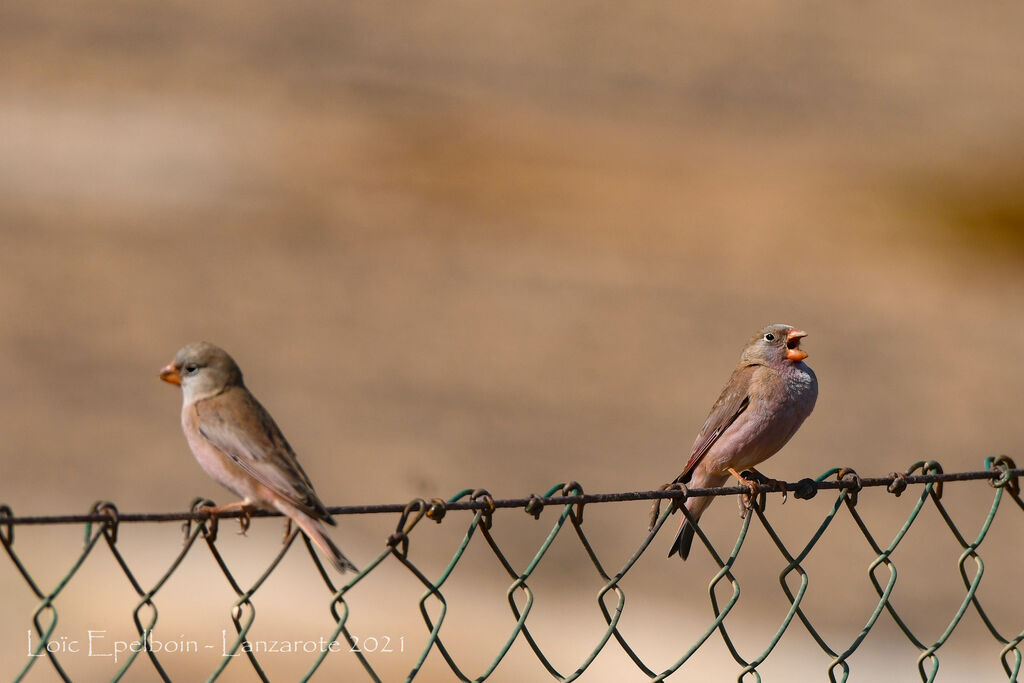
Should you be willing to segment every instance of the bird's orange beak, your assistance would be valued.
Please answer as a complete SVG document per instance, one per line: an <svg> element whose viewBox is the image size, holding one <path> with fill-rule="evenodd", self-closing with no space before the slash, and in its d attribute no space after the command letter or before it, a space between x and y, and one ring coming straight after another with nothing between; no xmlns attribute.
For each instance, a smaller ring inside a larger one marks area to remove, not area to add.
<svg viewBox="0 0 1024 683"><path fill-rule="evenodd" d="M808 357L807 353L799 348L800 340L808 334L804 331L796 329L792 329L788 334L786 344L787 347L786 358L794 362L798 362Z"/></svg>
<svg viewBox="0 0 1024 683"><path fill-rule="evenodd" d="M180 374L173 362L160 369L159 378L164 381L172 384L179 385L181 384L181 379Z"/></svg>

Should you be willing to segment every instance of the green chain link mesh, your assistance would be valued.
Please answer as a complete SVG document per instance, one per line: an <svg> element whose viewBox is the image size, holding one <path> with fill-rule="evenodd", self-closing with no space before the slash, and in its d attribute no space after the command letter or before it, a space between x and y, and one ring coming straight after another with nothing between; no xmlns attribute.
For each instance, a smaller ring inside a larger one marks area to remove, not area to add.
<svg viewBox="0 0 1024 683"><path fill-rule="evenodd" d="M1017 681L1021 671L1023 631L1014 635L1000 633L989 619L977 595L984 569L979 550L1007 494L1020 511L1024 511L1018 479L1022 471L1007 457L986 458L984 471L944 473L937 462L917 462L905 472L868 480L847 469L831 469L816 478L785 485L799 498L810 498L821 490L836 490L835 500L804 548L786 548L764 513L764 494L750 504L735 543L726 556L714 547L699 526L696 532L719 568L707 587L715 619L693 643L681 646L678 659L660 672L647 666L617 627L626 601L621 582L643 555L677 503L687 496L744 494L740 487L686 491L685 487L668 486L656 491L587 495L577 483L555 485L545 495L495 502L485 490L463 490L446 501L416 499L406 505L367 506L359 509L332 508L332 512L399 514L398 525L379 555L342 585L336 585L307 540L308 551L331 597L329 609L336 624L326 641L354 642L346 626L351 613L345 596L386 560L398 561L424 588L418 605L426 633L421 652L405 680L415 680L429 654L436 649L458 681L484 680L494 674L517 639L522 638L553 679L570 682L582 675L612 640L630 657L641 677L659 681L678 671L717 630L741 671L739 679L761 680L757 668L769 657L784 634L798 622L831 659L826 675L830 681L847 681L851 670L849 660L885 611L919 653L917 668L922 681L935 681L939 665L939 653L968 610L973 608L997 644L999 657L1008 680ZM140 639L155 628L157 617L156 597L201 538L237 596L230 613L237 636L225 654L245 653L249 666L262 681L270 680L246 640L255 620L253 598L299 536L292 534L270 565L251 585L242 586L231 573L216 545L217 522L200 513L121 515L111 503L97 503L88 515L18 519L8 506L0 506L0 544L39 602L30 619L39 643L14 680L21 681L33 667L50 666L62 680L71 681L56 654L45 649L58 624L57 599L102 540L139 598L132 615ZM587 656L571 671L557 670L527 623L535 598L528 581L568 524L604 582L597 599L607 627ZM879 600L856 638L845 644L827 643L802 608L809 577L802 565L844 506L876 555L867 572ZM913 632L890 599L897 577L893 554L930 500L963 550L957 561L965 595L939 637L926 643ZM486 669L475 676L462 670L442 638L446 612L445 584L475 535L480 533L508 576L507 602L515 624ZM776 633L770 635L762 652L749 661L740 655L725 622L740 596L740 584L731 571L756 516L787 563L778 580L791 606ZM614 570L602 565L583 527L583 505L653 499L651 531L624 565ZM14 530L18 524L85 523L85 546L64 577L48 590L38 584L15 551ZM152 586L142 586L117 547L118 526L123 523L186 520L186 541L174 561ZM496 510L521 507L538 520L545 506L560 506L559 515L547 537L522 572L515 569L489 532ZM474 511L461 543L440 575L430 578L409 559L410 538L424 517L438 522L453 508ZM906 521L886 546L876 539L857 510L858 491L867 486L884 486L898 496L911 484L923 487ZM990 509L975 539L965 538L941 501L943 482L988 480L994 490ZM145 667L144 658L162 680L171 680L155 651L143 648L129 654L112 679L121 680ZM311 679L328 655L349 656L323 649L313 657L302 681ZM358 658L369 680L382 680L361 651L357 648L343 651ZM219 678L233 658L225 656L209 675L210 682ZM722 604L716 588L725 581L731 590ZM800 578L795 591L787 579L792 576ZM427 605L432 603L439 609L432 618ZM660 512L662 499L675 501Z"/></svg>

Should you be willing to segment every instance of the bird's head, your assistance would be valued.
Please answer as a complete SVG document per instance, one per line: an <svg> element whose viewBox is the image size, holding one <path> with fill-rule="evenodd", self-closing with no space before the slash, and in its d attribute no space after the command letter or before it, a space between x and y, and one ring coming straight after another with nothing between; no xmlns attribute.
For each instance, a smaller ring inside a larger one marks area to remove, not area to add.
<svg viewBox="0 0 1024 683"><path fill-rule="evenodd" d="M242 374L238 366L228 353L219 347L207 342L195 342L182 347L177 353L174 360L160 370L159 378L169 383L181 385L186 403L218 394L230 386L243 384Z"/></svg>
<svg viewBox="0 0 1024 683"><path fill-rule="evenodd" d="M797 363L807 358L808 354L800 348L800 340L808 334L789 325L779 324L774 324L766 327L751 339L744 351L742 357L743 361L774 364L791 363Z"/></svg>

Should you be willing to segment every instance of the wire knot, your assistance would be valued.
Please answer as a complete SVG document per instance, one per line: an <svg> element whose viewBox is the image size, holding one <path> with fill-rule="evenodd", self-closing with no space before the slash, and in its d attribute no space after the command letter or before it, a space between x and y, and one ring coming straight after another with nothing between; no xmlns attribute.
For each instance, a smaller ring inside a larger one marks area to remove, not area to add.
<svg viewBox="0 0 1024 683"><path fill-rule="evenodd" d="M816 480L809 478L804 478L798 481L794 489L794 497L798 499L808 500L814 497L818 492L818 486Z"/></svg>
<svg viewBox="0 0 1024 683"><path fill-rule="evenodd" d="M581 484L576 481L571 481L563 485L562 490L562 496L584 496L584 490ZM583 524L584 501L576 504L576 511L575 515L577 524Z"/></svg>
<svg viewBox="0 0 1024 683"><path fill-rule="evenodd" d="M91 506L90 515L102 515L108 518L104 523L102 532L109 544L114 544L117 542L117 536L119 524L119 514L117 508L113 503L106 501L98 501ZM86 530L86 538L89 538L91 525L87 525Z"/></svg>
<svg viewBox="0 0 1024 683"><path fill-rule="evenodd" d="M487 490L481 488L473 491L470 496L471 501L481 500L487 504L486 508L480 510L481 519L482 517L485 530L490 530L493 523L493 513L496 508L492 497Z"/></svg>
<svg viewBox="0 0 1024 683"><path fill-rule="evenodd" d="M943 469L941 464L936 461L927 461L924 465L922 471L929 474L943 474ZM943 489L943 481L939 481L934 483L932 491L933 496L937 500L941 498Z"/></svg>
<svg viewBox="0 0 1024 683"><path fill-rule="evenodd" d="M533 516L535 520L538 520L544 508L544 504L543 499L535 494L531 493L528 501L525 507L525 512Z"/></svg>
<svg viewBox="0 0 1024 683"><path fill-rule="evenodd" d="M663 491L677 491L682 495L670 497L670 508L669 515L677 511L687 498L689 493L687 486L681 481L676 481L663 484L656 490ZM660 515L661 498L655 498L652 502L649 518L649 531L653 531L654 528Z"/></svg>
<svg viewBox="0 0 1024 683"><path fill-rule="evenodd" d="M407 555L408 549L408 535L402 530L400 529L388 536L386 540L386 547L393 549L400 543L404 545L401 553L403 556Z"/></svg>
<svg viewBox="0 0 1024 683"><path fill-rule="evenodd" d="M1012 459L1004 454L993 458L986 459L986 468L1000 473L999 477L990 481L990 485L996 488L1006 488L1014 497L1018 497L1020 493L1020 488L1019 477L1011 474L1011 470L1016 469L1016 465Z"/></svg>
<svg viewBox="0 0 1024 683"><path fill-rule="evenodd" d="M892 478L892 480L887 486L887 491L898 497L907 489L906 474L895 472L890 472L888 476Z"/></svg>
<svg viewBox="0 0 1024 683"><path fill-rule="evenodd" d="M13 544L14 538L14 525L9 523L3 523L0 527L0 541L5 547L9 547ZM7 519L13 517L13 512L9 505L3 504L0 507L0 519Z"/></svg>
<svg viewBox="0 0 1024 683"><path fill-rule="evenodd" d="M407 503L397 523L395 532L386 539L386 546L403 558L407 558L409 546L409 533L426 513L429 507L423 499L416 498ZM396 548L401 544L401 550Z"/></svg>
<svg viewBox="0 0 1024 683"><path fill-rule="evenodd" d="M851 468L843 467L837 474L837 481L845 484L844 489L848 504L855 506L858 501L858 495L863 486L862 480L856 472Z"/></svg>
<svg viewBox="0 0 1024 683"><path fill-rule="evenodd" d="M941 464L936 461L919 461L907 469L906 476L910 476L915 471L920 468L922 475L935 474L943 474L943 469ZM936 502L941 499L943 491L943 482L940 481L928 484L930 493Z"/></svg>
<svg viewBox="0 0 1024 683"><path fill-rule="evenodd" d="M447 507L446 503L442 498L431 498L431 502L425 513L428 519L440 524L447 512Z"/></svg>

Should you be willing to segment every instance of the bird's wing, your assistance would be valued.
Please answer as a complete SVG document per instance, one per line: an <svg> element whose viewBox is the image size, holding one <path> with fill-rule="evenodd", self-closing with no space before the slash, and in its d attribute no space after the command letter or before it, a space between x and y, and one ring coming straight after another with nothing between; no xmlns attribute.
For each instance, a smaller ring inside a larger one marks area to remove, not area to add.
<svg viewBox="0 0 1024 683"><path fill-rule="evenodd" d="M200 434L213 446L233 461L246 473L308 514L332 524L334 523L321 500L317 496L308 477L299 463L295 454L271 416L246 388L233 387L217 396L197 402L194 407Z"/></svg>
<svg viewBox="0 0 1024 683"><path fill-rule="evenodd" d="M688 481L694 469L721 436L749 405L751 382L758 365L746 365L736 369L712 408L694 443L690 457L682 473L675 481L684 483Z"/></svg>

